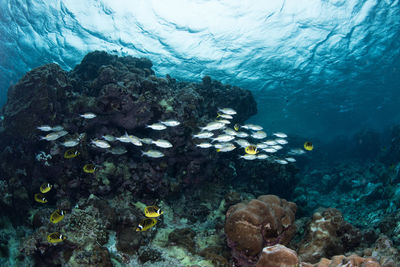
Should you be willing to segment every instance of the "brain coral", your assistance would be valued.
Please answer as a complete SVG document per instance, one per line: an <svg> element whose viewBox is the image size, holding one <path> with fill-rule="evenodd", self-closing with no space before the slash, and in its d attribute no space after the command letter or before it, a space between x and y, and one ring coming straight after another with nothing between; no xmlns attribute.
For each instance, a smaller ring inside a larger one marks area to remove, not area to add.
<svg viewBox="0 0 400 267"><path fill-rule="evenodd" d="M258 257L264 246L269 246L277 244L288 244L293 236L296 229L294 224L296 208L296 204L285 200L273 195L263 195L246 203L246 202L239 203L229 208L226 215L225 229L228 245L232 250L232 255L240 266L249 266L254 265Z"/></svg>

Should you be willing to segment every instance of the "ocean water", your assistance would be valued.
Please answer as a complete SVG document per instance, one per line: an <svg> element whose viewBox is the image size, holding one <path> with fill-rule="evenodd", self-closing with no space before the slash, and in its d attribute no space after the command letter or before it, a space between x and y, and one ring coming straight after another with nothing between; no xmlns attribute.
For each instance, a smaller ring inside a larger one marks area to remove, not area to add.
<svg viewBox="0 0 400 267"><path fill-rule="evenodd" d="M369 0L185 1L59 1L0 0L0 187L2 208L0 212L0 266L254 266L262 253L260 249L253 253L231 233L243 231L230 220L233 204L272 194L297 204L295 230L286 239L287 227L275 233L272 241L262 234L262 247L279 243L296 251L302 261L314 264L324 257L355 254L364 257L374 256L381 266L398 266L400 259L400 186L400 2L396 0ZM328 221L330 217L343 217L343 222L326 226L329 241L313 256L304 248L318 238L306 237L317 211ZM163 213L149 231L136 231L145 206L159 206ZM217 136L224 133L220 125L206 126L216 119L227 119L234 134L245 131L248 144L240 147L237 137ZM67 133L55 140L42 140L49 133L36 128L44 125L61 126ZM276 151L262 151L261 142L284 139ZM203 126L210 129L215 140L193 138ZM67 213L60 223L48 222L56 208ZM53 232L66 235L67 239L54 244L46 238ZM51 190L35 199L41 185L51 183ZM178 125L159 125L149 128L153 123L175 119ZM232 146L213 147L224 138L231 138ZM243 148L258 144L255 156ZM210 142L211 149L198 147L201 142ZM253 137L261 129L268 137ZM73 155L69 159L64 153L70 148ZM314 147L307 149L305 142L311 142Z"/></svg>

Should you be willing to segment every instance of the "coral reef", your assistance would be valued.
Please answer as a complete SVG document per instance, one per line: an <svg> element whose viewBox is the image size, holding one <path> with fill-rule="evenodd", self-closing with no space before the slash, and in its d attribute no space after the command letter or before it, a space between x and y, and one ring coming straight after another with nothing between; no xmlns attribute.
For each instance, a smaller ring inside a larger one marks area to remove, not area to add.
<svg viewBox="0 0 400 267"><path fill-rule="evenodd" d="M239 203L229 208L226 215L225 230L227 238L228 246L232 248L232 255L240 266L250 266L256 262L259 254L265 245L284 244L288 244L292 238L296 230L294 222L296 209L296 204L285 200L273 195L265 195L252 200L247 203Z"/></svg>

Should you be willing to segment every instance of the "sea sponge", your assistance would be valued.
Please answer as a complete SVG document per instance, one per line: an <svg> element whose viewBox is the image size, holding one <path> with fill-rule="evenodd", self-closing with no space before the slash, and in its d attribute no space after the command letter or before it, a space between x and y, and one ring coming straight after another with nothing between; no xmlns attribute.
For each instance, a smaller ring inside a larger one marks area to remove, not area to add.
<svg viewBox="0 0 400 267"><path fill-rule="evenodd" d="M228 246L232 248L232 255L239 264L244 266L254 264L257 260L260 253L264 246L279 244L288 244L292 238L296 229L294 224L295 214L297 208L295 203L290 202L273 195L264 195L245 203L239 203L229 208L226 215L225 229L225 233L227 237Z"/></svg>

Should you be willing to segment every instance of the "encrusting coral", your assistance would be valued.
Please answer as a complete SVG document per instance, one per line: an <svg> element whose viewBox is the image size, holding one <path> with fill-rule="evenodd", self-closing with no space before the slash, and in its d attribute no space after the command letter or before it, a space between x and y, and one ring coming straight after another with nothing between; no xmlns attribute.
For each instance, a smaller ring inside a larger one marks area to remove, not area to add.
<svg viewBox="0 0 400 267"><path fill-rule="evenodd" d="M296 208L296 204L285 200L273 195L265 195L252 200L247 203L239 203L229 208L226 215L225 229L228 245L232 250L232 256L238 262L239 266L252 266L257 260L259 254L265 246L277 244L288 244L294 235L296 228L294 224Z"/></svg>

